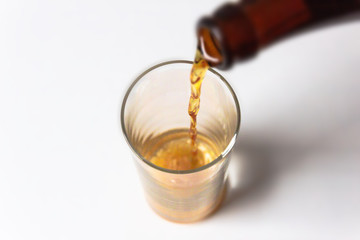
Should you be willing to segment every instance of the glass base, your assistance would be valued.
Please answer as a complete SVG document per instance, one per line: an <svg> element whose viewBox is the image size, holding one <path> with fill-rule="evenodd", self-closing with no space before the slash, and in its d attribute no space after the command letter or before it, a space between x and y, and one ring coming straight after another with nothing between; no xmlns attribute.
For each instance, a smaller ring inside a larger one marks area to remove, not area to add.
<svg viewBox="0 0 360 240"><path fill-rule="evenodd" d="M215 203L211 204L211 206L202 208L200 210L194 211L190 211L178 212L174 213L174 211L169 210L155 203L151 199L147 197L147 200L150 206L153 210L156 213L161 217L166 220L171 222L180 223L193 223L204 219L210 216L216 212L221 206L223 202L225 199L228 187L228 179L225 183L222 191Z"/></svg>

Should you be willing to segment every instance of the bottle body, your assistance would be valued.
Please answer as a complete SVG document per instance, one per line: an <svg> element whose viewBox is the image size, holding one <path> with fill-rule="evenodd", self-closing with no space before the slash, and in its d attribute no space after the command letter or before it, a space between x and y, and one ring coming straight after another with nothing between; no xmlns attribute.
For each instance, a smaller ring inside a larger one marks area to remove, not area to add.
<svg viewBox="0 0 360 240"><path fill-rule="evenodd" d="M234 62L246 59L254 55L262 48L296 30L324 20L336 17L353 11L360 10L360 0L244 0L238 3L227 4L218 9L209 17L205 17L200 20L197 27L197 33L199 42L198 46L204 57L211 66L223 69L231 67Z"/></svg>

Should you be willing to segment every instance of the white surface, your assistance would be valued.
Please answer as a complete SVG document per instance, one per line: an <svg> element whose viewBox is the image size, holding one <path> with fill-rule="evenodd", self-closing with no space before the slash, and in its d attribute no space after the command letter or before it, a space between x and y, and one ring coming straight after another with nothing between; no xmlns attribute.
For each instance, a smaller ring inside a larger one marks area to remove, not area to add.
<svg viewBox="0 0 360 240"><path fill-rule="evenodd" d="M135 76L153 64L172 59L192 59L195 44L194 25L199 17L214 10L223 1L144 1L74 1L29 1L1 0L0 5L0 239L170 239L221 239L360 239L360 20L304 34L275 45L264 51L254 60L223 73L237 91L243 115L240 137L233 156L230 174L232 187L224 205L216 214L201 222L188 225L181 225L168 222L155 215L146 204L135 168L130 158L130 152L121 134L119 116L121 100L126 89ZM247 187L239 180L245 176L250 181Z"/></svg>

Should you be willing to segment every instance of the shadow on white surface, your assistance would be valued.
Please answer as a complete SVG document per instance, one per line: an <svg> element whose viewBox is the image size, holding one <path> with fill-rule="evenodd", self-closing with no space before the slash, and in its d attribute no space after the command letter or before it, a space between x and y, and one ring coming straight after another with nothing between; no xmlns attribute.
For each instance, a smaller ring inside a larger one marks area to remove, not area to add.
<svg viewBox="0 0 360 240"><path fill-rule="evenodd" d="M346 184L342 183L338 186L346 191L338 191L338 187L329 188L324 192L322 188L318 191L323 193L323 201L328 201L334 211L342 211L343 206L347 204L346 198L350 198L359 199L360 192L353 188L347 186L355 185L358 178L355 176L360 166L358 159L360 155L360 124L350 124L344 123L344 129L337 131L330 137L336 141L329 141L323 142L318 140L315 135L313 142L306 139L302 142L295 142L269 141L258 139L243 139L238 142L233 150L231 162L229 168L230 188L229 186L227 197L219 211L214 216L235 218L242 215L244 211L251 210L255 217L263 210L258 211L257 207L269 210L274 207L273 211L278 208L277 204L273 205L273 201L277 201L282 198L281 202L288 200L291 201L292 197L287 196L293 191L282 191L279 196L277 191L278 185L282 185L281 181L285 181L293 174L297 176L298 180L305 182L305 187L314 179L314 185L322 185L323 182L327 182L326 185L337 185L345 178L352 178L355 180ZM288 183L288 187L296 189L299 185L290 178ZM313 193L312 187L308 187L310 188L308 195L297 194L302 198L310 198ZM336 201L337 197L332 197L341 193L346 201ZM339 131L345 133L340 135Z"/></svg>
<svg viewBox="0 0 360 240"><path fill-rule="evenodd" d="M285 103L279 101L277 110L264 112L258 123L251 128L245 125L251 125L250 121L244 124L244 129L240 131L240 136L233 150L231 162L229 169L230 186L227 197L222 206L213 217L241 215L243 211L251 209L256 213L256 207L261 206L271 211L272 206L269 202L277 201L282 202L293 198L288 196L291 190L274 193L275 189L289 179L288 188L296 188L292 174L296 175L297 181L304 182L305 189L310 188L308 195L315 194L316 190L305 178L314 179L314 185L333 185L340 184L338 188L327 188L319 202L330 197L329 206L341 212L345 212L346 200L338 199L333 196L341 193L346 198L353 198L358 199L360 192L351 186L355 183L349 180L346 184L342 180L351 176L357 179L355 169L360 169L360 164L358 160L360 155L360 95L356 92L360 90L359 72L345 73L342 78L333 77L333 79L315 78L310 87L310 82L301 84L297 90L307 93L296 97L288 97L285 91L280 99L289 99ZM332 69L336 76L343 70ZM299 197L305 198L309 196L302 196L299 192ZM301 209L296 213L301 215ZM305 206L305 211L310 210Z"/></svg>

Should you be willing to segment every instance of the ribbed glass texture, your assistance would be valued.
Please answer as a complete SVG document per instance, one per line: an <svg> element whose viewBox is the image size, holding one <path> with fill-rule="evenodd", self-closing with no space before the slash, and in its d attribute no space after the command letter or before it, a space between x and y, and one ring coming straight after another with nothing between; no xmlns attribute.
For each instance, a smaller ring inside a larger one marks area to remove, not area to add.
<svg viewBox="0 0 360 240"><path fill-rule="evenodd" d="M192 62L186 61L173 61L160 64L147 70L136 79L127 92L124 99L121 112L122 129L126 139L132 151L135 162L144 187L146 197L151 207L160 215L169 220L177 222L193 222L205 217L215 210L222 201L226 186L226 171L230 159L229 155L236 139L240 123L240 111L237 99L232 89L222 76L211 69L207 73L202 86L200 109L198 116L198 132L210 139L219 150L219 156L208 164L196 169L179 171L162 168L151 163L144 157L149 141L166 132L190 128L190 119L187 111L190 92L190 82L189 78Z"/></svg>

